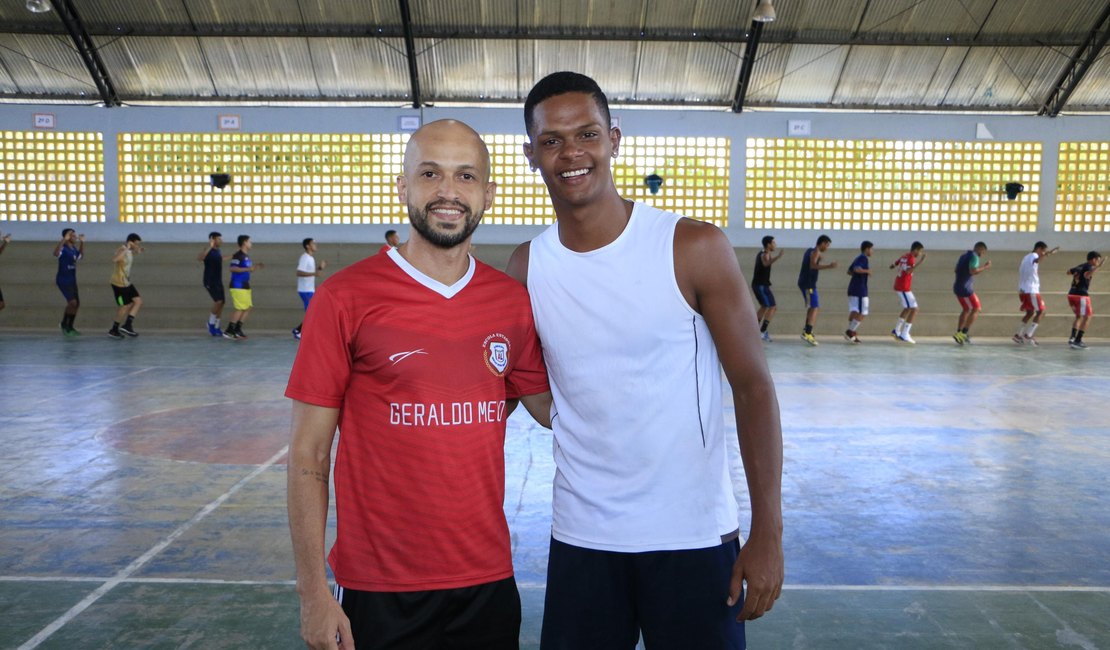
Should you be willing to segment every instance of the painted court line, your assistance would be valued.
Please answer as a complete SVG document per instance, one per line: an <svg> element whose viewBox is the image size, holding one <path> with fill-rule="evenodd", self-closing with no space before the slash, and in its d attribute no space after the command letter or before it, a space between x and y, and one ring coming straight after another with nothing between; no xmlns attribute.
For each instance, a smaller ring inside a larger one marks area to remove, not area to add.
<svg viewBox="0 0 1110 650"><path fill-rule="evenodd" d="M265 463L259 466L225 492L203 508L169 535L107 581L47 626L36 635L20 646L18 650L30 650L36 647L114 588L126 580L181 536L210 514L253 479L277 463L289 451L286 445Z"/></svg>

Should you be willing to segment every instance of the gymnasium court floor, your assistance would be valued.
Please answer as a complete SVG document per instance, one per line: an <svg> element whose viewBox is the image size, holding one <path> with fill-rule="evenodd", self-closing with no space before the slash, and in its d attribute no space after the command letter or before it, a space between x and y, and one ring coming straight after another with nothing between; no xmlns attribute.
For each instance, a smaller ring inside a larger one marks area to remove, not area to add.
<svg viewBox="0 0 1110 650"><path fill-rule="evenodd" d="M767 347L783 413L786 590L772 614L748 626L749 648L1110 648L1110 412L1105 401L1110 365L1110 346L1096 344L1084 354L1054 340L1033 350L996 340L961 349L950 340L923 340L913 349L876 337L854 347L826 336L818 349L786 335ZM116 342L91 330L81 339L0 333L0 429L5 461L0 467L0 648L299 648L298 613L285 513L285 456L290 406L281 394L297 344L287 336L258 335L241 342L166 334ZM509 421L506 504L524 607L523 648L537 648L549 527L552 439L521 410Z"/></svg>

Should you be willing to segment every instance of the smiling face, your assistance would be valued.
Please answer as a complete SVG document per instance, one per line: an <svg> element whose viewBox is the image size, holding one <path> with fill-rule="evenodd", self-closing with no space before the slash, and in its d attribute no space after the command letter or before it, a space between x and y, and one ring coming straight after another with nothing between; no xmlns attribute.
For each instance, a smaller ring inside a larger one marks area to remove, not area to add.
<svg viewBox="0 0 1110 650"><path fill-rule="evenodd" d="M619 148L621 135L619 129L611 129L600 107L592 96L583 92L568 92L545 99L534 107L531 140L524 145L524 153L533 167L539 169L555 206L580 207L593 203L609 192L616 194L610 165Z"/></svg>
<svg viewBox="0 0 1110 650"><path fill-rule="evenodd" d="M406 204L412 227L420 237L440 248L452 248L467 241L480 222L484 212L491 207L496 185L489 180L489 155L485 144L471 128L455 120L442 120L425 125L413 135L406 148L403 176L397 179L398 196Z"/></svg>

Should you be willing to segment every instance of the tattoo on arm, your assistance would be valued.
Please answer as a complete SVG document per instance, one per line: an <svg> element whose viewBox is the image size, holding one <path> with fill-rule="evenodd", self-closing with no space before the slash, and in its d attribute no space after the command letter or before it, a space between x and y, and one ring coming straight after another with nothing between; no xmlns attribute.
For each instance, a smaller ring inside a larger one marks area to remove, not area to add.
<svg viewBox="0 0 1110 650"><path fill-rule="evenodd" d="M329 473L316 470L302 469L300 474L303 476L311 476L315 478L318 482L324 483L328 483L329 477Z"/></svg>

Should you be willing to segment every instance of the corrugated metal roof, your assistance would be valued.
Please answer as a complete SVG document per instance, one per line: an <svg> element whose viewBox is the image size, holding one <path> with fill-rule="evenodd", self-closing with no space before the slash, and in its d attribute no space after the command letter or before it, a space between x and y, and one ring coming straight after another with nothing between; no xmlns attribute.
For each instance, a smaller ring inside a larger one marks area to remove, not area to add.
<svg viewBox="0 0 1110 650"><path fill-rule="evenodd" d="M20 95L69 95L97 97L96 87L68 38L43 35L16 35L0 34L0 67L5 70L14 87L9 93Z"/></svg>
<svg viewBox="0 0 1110 650"><path fill-rule="evenodd" d="M777 0L778 20L765 24L745 103L763 106L821 106L1032 110L1045 100L1053 83L1106 7L1106 0L818 0ZM541 3L525 0L410 0L422 102L493 100L519 102L537 79L554 70L575 69L595 77L615 102L726 105L733 101L754 0L567 0ZM76 4L123 101L170 99L351 100L412 101L399 2L390 0L83 0ZM99 97L56 12L31 14L16 0L0 4L0 99ZM1072 107L1110 111L1110 70L1105 53L1073 96Z"/></svg>

